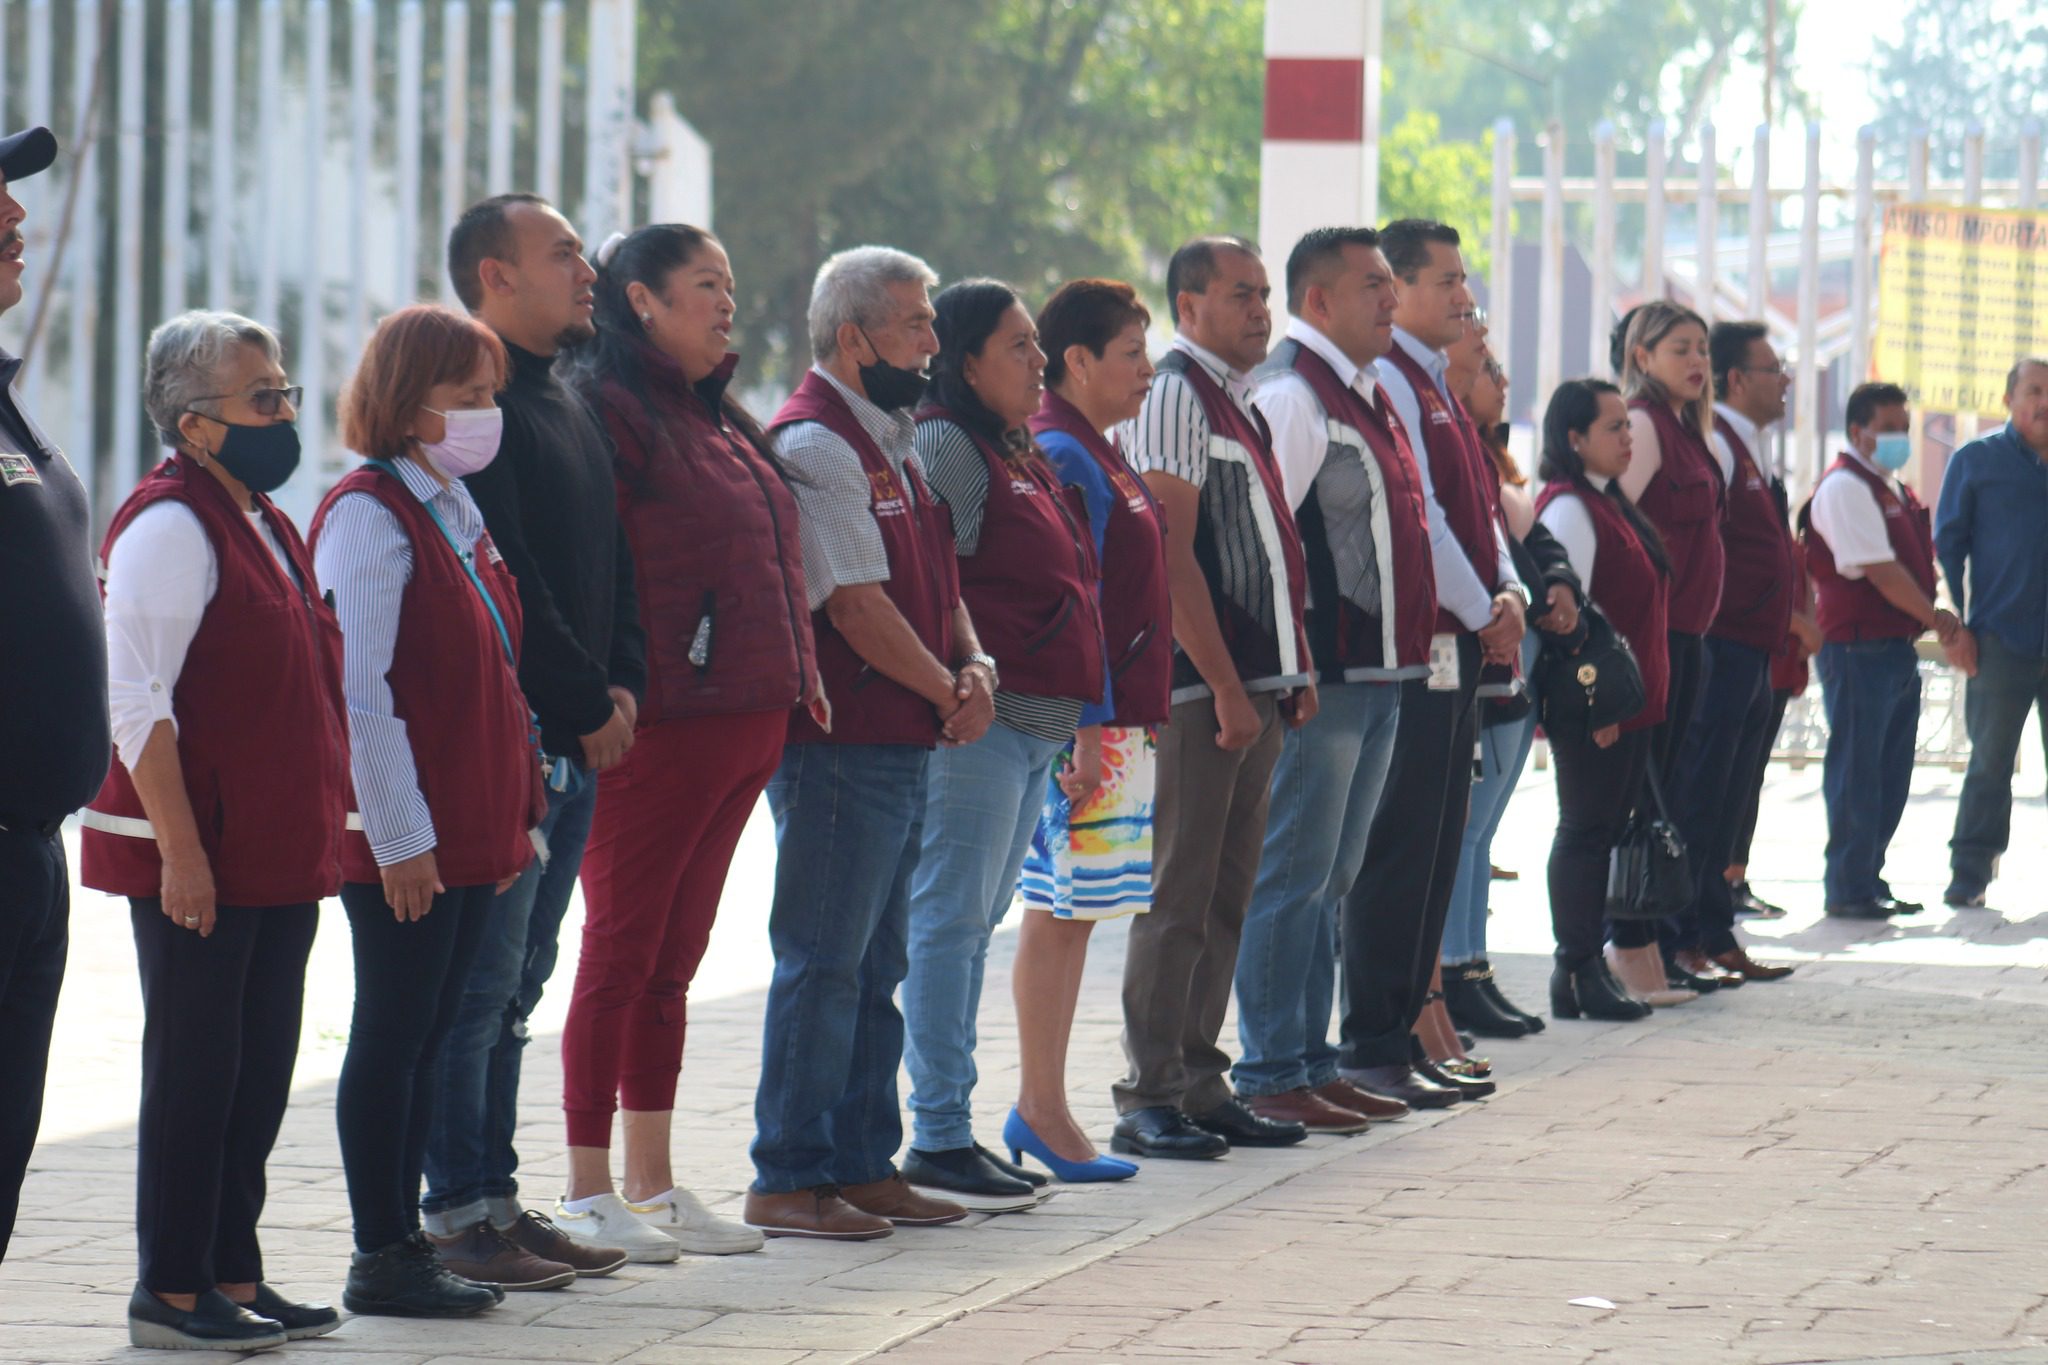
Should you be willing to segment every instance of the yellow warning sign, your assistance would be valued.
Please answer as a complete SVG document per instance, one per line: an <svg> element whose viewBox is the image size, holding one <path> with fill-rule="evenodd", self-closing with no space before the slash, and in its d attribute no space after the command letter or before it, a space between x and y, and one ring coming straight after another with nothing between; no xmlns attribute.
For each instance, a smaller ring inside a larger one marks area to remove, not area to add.
<svg viewBox="0 0 2048 1365"><path fill-rule="evenodd" d="M1987 414L2001 412L2006 373L2019 357L2048 351L2048 212L1964 208L1950 205L1896 205L1886 209L1883 226L1875 376L1902 384L1920 407L1939 412Z"/></svg>

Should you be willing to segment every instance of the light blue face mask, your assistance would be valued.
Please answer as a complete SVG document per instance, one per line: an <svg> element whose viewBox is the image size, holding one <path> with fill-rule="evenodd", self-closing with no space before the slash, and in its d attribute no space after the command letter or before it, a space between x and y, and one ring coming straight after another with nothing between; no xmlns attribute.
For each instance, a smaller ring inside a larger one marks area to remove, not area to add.
<svg viewBox="0 0 2048 1365"><path fill-rule="evenodd" d="M1912 454L1911 439L1909 433L1895 433L1876 434L1871 459L1876 465L1888 471L1897 472L1907 464Z"/></svg>

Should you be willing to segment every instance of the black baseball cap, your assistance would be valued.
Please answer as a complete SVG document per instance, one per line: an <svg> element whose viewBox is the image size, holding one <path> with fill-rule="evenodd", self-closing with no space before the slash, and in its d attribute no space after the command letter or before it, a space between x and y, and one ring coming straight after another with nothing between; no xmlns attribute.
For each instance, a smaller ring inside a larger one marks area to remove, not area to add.
<svg viewBox="0 0 2048 1365"><path fill-rule="evenodd" d="M0 138L0 176L10 183L39 173L50 167L57 155L57 142L50 130L44 127L35 127Z"/></svg>

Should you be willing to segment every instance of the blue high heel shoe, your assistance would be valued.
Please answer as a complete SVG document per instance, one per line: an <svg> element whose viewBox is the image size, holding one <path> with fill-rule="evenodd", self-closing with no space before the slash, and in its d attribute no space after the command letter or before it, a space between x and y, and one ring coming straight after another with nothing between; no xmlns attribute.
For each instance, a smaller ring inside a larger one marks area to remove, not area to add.
<svg viewBox="0 0 2048 1365"><path fill-rule="evenodd" d="M1107 1156L1099 1156L1087 1162L1071 1162L1057 1155L1033 1130L1013 1107L1006 1120L1003 1131L1003 1142L1009 1150L1013 1162L1020 1161L1023 1154L1028 1153L1042 1163L1061 1181L1071 1183L1105 1182L1127 1179L1136 1174L1138 1169L1136 1164Z"/></svg>

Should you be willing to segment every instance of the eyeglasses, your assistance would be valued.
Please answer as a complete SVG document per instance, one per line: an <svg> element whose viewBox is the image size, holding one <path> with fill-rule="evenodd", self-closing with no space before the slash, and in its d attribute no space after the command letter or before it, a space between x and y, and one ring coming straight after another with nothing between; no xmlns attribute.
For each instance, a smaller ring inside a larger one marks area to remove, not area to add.
<svg viewBox="0 0 2048 1365"><path fill-rule="evenodd" d="M268 418L277 416L282 406L288 403L295 411L301 406L304 392L303 386L293 386L256 389L243 394L203 395L192 402L217 402L238 397L246 398L257 415ZM199 414L210 418L212 414Z"/></svg>
<svg viewBox="0 0 2048 1365"><path fill-rule="evenodd" d="M1788 376L1792 371L1782 362L1776 365L1764 367L1742 366L1737 368L1747 373L1783 377Z"/></svg>

